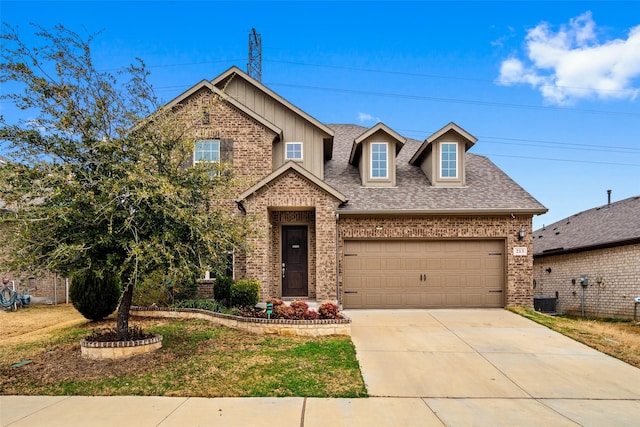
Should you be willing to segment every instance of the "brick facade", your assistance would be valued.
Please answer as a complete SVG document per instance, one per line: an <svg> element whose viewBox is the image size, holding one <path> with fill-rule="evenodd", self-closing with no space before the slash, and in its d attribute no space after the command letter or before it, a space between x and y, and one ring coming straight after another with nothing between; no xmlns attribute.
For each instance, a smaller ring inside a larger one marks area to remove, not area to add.
<svg viewBox="0 0 640 427"><path fill-rule="evenodd" d="M584 293L585 315L590 316L608 318L632 318L634 313L634 299L640 295L640 244L635 244L552 256L538 257L534 259L533 275L536 285L534 292L535 296L558 296L556 310L561 313L582 314L582 288L579 281L581 275L588 275L588 285Z"/></svg>
<svg viewBox="0 0 640 427"><path fill-rule="evenodd" d="M321 300L336 300L336 252L335 248L336 228L335 212L340 202L294 171L290 170L268 185L262 188L245 202L244 207L253 220L260 233L251 242L252 252L246 260L246 276L252 278L257 278L262 284L261 299L282 296L280 262L281 252L280 237L282 225L304 224L309 226L309 297Z"/></svg>

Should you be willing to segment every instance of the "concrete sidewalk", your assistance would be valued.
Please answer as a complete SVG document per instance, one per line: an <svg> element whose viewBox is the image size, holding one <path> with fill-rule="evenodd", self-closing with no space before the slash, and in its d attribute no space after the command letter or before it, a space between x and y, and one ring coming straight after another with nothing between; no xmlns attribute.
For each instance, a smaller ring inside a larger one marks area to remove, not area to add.
<svg viewBox="0 0 640 427"><path fill-rule="evenodd" d="M164 427L215 426L235 427L276 425L282 427L347 427L370 426L382 427L445 426L627 426L638 425L640 402L635 400L547 399L499 399L397 398L332 399L308 398L210 398L138 397L67 397L32 396L0 396L0 426L57 427L89 426L94 427L160 426Z"/></svg>
<svg viewBox="0 0 640 427"><path fill-rule="evenodd" d="M0 426L136 426L293 426L297 427L418 426L625 426L640 425L640 370L585 346L526 319L504 310L353 310L346 313L353 319L352 337L370 398L357 399L287 398L211 398L134 397L58 397L0 396Z"/></svg>

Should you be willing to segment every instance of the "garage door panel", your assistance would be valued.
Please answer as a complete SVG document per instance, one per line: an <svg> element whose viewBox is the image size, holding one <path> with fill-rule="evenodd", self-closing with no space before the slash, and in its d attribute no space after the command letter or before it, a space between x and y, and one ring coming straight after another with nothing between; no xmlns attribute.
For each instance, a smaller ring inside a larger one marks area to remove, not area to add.
<svg viewBox="0 0 640 427"><path fill-rule="evenodd" d="M346 308L387 307L504 307L504 292L489 292L504 290L504 242L499 240L493 241L450 240L428 241L372 241L346 241L344 260L344 285L345 293L344 304ZM358 291L356 297L348 291Z"/></svg>
<svg viewBox="0 0 640 427"><path fill-rule="evenodd" d="M382 268L381 262L380 258L375 257L377 258L374 258L364 259L362 265L363 263L363 268L370 271L371 270L381 270Z"/></svg>

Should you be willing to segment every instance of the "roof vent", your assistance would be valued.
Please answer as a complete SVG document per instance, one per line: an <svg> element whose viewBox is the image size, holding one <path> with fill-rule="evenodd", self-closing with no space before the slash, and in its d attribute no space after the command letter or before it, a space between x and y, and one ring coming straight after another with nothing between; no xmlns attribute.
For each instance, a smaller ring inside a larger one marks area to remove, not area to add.
<svg viewBox="0 0 640 427"><path fill-rule="evenodd" d="M607 206L610 206L611 202L611 196L612 190L608 189L610 190L607 190L608 201Z"/></svg>

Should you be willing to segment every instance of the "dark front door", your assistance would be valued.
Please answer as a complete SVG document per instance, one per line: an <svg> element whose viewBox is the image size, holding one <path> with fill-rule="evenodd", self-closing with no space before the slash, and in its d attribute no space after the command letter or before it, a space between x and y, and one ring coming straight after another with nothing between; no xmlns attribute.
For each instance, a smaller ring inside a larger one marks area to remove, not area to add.
<svg viewBox="0 0 640 427"><path fill-rule="evenodd" d="M288 297L301 296L308 297L308 261L307 226L282 226L282 297Z"/></svg>

